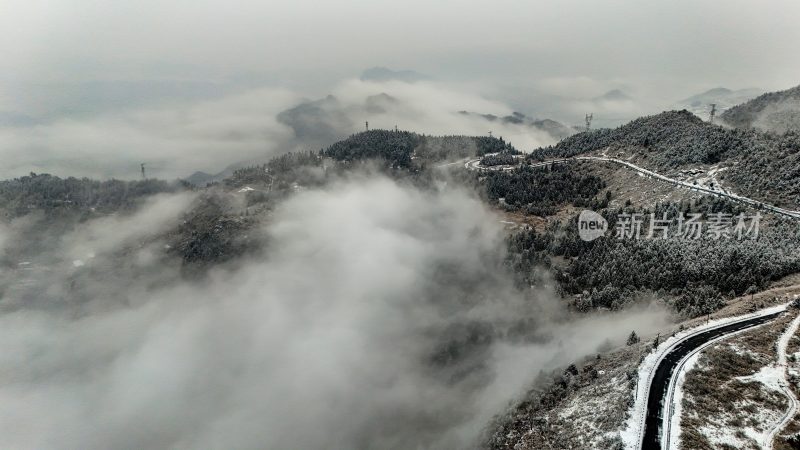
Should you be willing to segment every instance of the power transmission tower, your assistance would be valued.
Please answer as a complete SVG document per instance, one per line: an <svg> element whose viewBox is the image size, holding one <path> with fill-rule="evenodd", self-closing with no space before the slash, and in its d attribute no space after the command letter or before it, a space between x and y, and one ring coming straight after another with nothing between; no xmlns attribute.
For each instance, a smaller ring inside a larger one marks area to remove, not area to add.
<svg viewBox="0 0 800 450"><path fill-rule="evenodd" d="M591 122L593 118L593 113L591 113L585 115L586 131L588 131L590 130Z"/></svg>
<svg viewBox="0 0 800 450"><path fill-rule="evenodd" d="M369 124L367 120L366 123L365 121L366 131L369 131Z"/></svg>
<svg viewBox="0 0 800 450"><path fill-rule="evenodd" d="M714 119L716 111L716 104L710 104L711 108L710 113L710 123L714 124Z"/></svg>
<svg viewBox="0 0 800 450"><path fill-rule="evenodd" d="M142 179L146 179L145 168L145 163L141 163L141 171Z"/></svg>
<svg viewBox="0 0 800 450"><path fill-rule="evenodd" d="M492 136L492 131L490 131L488 132L490 139Z"/></svg>

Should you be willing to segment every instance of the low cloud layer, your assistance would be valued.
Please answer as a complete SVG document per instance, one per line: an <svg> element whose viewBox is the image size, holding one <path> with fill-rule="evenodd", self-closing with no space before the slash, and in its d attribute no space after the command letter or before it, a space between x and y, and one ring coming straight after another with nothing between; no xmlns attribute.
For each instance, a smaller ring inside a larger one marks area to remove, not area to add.
<svg viewBox="0 0 800 450"><path fill-rule="evenodd" d="M0 139L4 144L3 152L4 164L0 174L2 178L24 175L31 171L77 176L135 178L139 175L139 164L145 162L150 175L168 178L188 176L195 170L219 171L229 164L259 158L282 150L279 146L290 138L290 131L276 121L275 114L299 100L294 94L282 90L264 89L219 99L153 109L144 109L78 118L58 118L37 125L0 128Z"/></svg>
<svg viewBox="0 0 800 450"><path fill-rule="evenodd" d="M551 293L516 290L503 270L500 223L480 202L459 191L422 192L383 178L368 177L340 183L328 191L305 191L281 206L267 231L270 242L264 254L235 269L213 271L206 279L191 282L165 276L170 270L163 258L127 266L128 297L101 289L88 301L106 305L72 315L53 295L51 307L19 308L0 315L0 335L5 349L0 355L0 447L9 448L464 448L473 444L488 420L524 391L539 371L554 368L593 352L608 338L621 341L630 330L656 327L665 319L662 313L642 311L571 321ZM52 254L97 243L95 258L133 258L142 251L122 252L136 233L112 244L108 235L68 234ZM181 212L188 203L162 199L114 227L134 229L139 220L151 216L168 225L172 215L164 211ZM153 252L163 243L142 238L151 244L135 247ZM58 270L104 270L106 264ZM11 290L1 300L8 303L18 290Z"/></svg>
<svg viewBox="0 0 800 450"><path fill-rule="evenodd" d="M212 100L197 101L84 116L57 116L40 123L0 127L3 162L0 178L20 176L32 171L75 176L133 178L140 176L140 163L145 162L148 175L164 178L187 177L197 170L215 174L234 164L263 162L275 155L296 150L318 150L365 128L365 122L370 121L373 128L400 128L433 135L452 134L484 135L491 131L497 136L503 136L521 148L528 149L553 142L553 137L530 127L490 124L481 119L457 114L463 110L506 116L513 111L502 103L483 99L473 86L451 85L433 82L410 83L390 80L381 82L350 80L342 83L332 91L333 96L319 101L305 100L297 93L282 89L256 89Z"/></svg>

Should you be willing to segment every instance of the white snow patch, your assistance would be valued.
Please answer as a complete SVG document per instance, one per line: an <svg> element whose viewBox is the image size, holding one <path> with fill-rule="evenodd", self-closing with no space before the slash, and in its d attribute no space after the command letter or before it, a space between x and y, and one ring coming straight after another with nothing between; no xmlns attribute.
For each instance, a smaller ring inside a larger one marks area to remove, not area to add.
<svg viewBox="0 0 800 450"><path fill-rule="evenodd" d="M670 443L674 445L677 448L681 448L680 437L681 432L680 427L680 420L682 412L683 400L683 386L685 382L686 375L695 368L700 356L699 352L690 357L684 364L682 368L677 375L677 382L674 391L673 397L675 406L672 420L673 422L670 428Z"/></svg>
<svg viewBox="0 0 800 450"><path fill-rule="evenodd" d="M738 380L742 382L757 382L761 383L772 390L779 390L781 386L781 379L783 379L783 368L773 365L769 365L761 368L759 371L752 375L741 377L737 377Z"/></svg>
<svg viewBox="0 0 800 450"><path fill-rule="evenodd" d="M256 190L248 186L246 186L244 187L237 192L242 193L252 191Z"/></svg>
<svg viewBox="0 0 800 450"><path fill-rule="evenodd" d="M647 355L639 367L637 385L635 392L635 403L629 411L629 415L624 428L620 432L620 436L626 449L636 449L640 446L645 416L648 391L655 369L665 355L677 344L687 338L698 333L729 324L786 310L788 303L768 308L749 314L712 320L703 325L677 333L664 341L658 348Z"/></svg>

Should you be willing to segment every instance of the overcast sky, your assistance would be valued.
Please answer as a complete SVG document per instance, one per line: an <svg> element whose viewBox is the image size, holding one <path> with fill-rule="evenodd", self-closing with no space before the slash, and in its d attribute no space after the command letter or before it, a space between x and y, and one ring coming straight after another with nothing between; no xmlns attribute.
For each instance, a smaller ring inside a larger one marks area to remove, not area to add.
<svg viewBox="0 0 800 450"><path fill-rule="evenodd" d="M299 97L317 98L332 91L343 82L374 66L416 70L438 81L539 116L556 115L561 109L545 104L549 98L592 98L612 89L621 89L638 101L637 107L616 118L610 112L605 119L627 119L635 113L658 112L676 101L713 87L781 89L798 84L800 60L794 56L800 41L800 3L792 0L770 2L677 0L668 2L616 1L507 1L483 2L438 0L309 2L305 1L140 0L135 2L75 0L3 0L0 7L0 122L15 125L44 117L60 119L168 104L217 99L259 88L287 90Z"/></svg>
<svg viewBox="0 0 800 450"><path fill-rule="evenodd" d="M178 77L205 80L251 73L279 76L284 73L313 74L321 70L336 78L375 65L408 68L458 78L523 79L547 76L666 80L677 86L712 85L782 87L797 81L800 60L791 56L800 40L796 19L800 16L800 3L790 0L770 2L681 0L666 2L616 1L385 1L380 0L323 2L298 1L142 0L136 2L73 0L5 0L0 7L2 72L11 79L47 81Z"/></svg>

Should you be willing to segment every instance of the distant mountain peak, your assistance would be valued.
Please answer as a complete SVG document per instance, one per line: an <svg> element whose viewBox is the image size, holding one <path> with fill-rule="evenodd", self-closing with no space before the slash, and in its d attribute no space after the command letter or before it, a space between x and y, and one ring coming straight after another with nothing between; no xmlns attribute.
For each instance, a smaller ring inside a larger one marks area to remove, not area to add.
<svg viewBox="0 0 800 450"><path fill-rule="evenodd" d="M613 89L600 96L595 98L595 100L621 101L625 101L632 100L632 97L623 91L619 89Z"/></svg>
<svg viewBox="0 0 800 450"><path fill-rule="evenodd" d="M681 100L672 106L678 108L688 108L691 112L704 118L710 117L711 104L715 104L715 109L717 113L721 113L735 105L745 102L764 92L755 88L750 88L735 90L723 87L715 87Z"/></svg>
<svg viewBox="0 0 800 450"><path fill-rule="evenodd" d="M702 95L725 95L734 92L730 89L722 87L717 87L708 90L701 94Z"/></svg>

